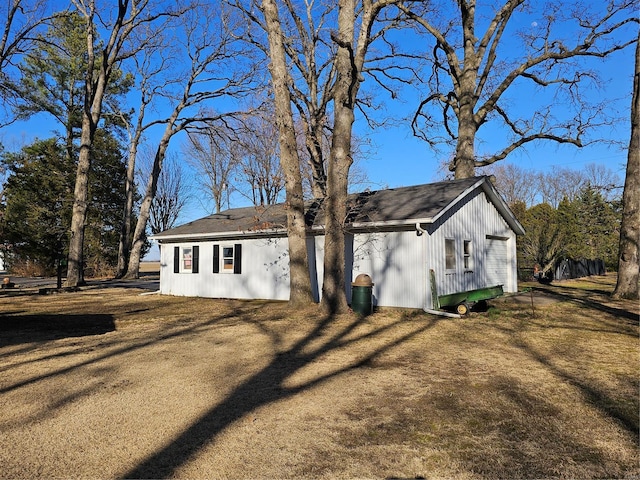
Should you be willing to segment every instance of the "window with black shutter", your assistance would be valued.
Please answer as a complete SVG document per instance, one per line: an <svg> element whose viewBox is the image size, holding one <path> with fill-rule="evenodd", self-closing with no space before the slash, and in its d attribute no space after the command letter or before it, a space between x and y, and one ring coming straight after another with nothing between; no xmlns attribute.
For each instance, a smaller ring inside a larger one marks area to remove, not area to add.
<svg viewBox="0 0 640 480"><path fill-rule="evenodd" d="M216 245L213 246L213 273L225 273L240 274L241 270L242 244L226 245Z"/></svg>
<svg viewBox="0 0 640 480"><path fill-rule="evenodd" d="M233 268L234 274L240 274L241 272L241 265L242 249L242 245L240 244L235 244L234 247L234 251Z"/></svg>
<svg viewBox="0 0 640 480"><path fill-rule="evenodd" d="M220 250L219 245L215 244L217 245L213 245L213 273L219 273L220 269Z"/></svg>
<svg viewBox="0 0 640 480"><path fill-rule="evenodd" d="M192 249L192 267L191 272L194 273L198 273L199 271L199 246L193 246Z"/></svg>

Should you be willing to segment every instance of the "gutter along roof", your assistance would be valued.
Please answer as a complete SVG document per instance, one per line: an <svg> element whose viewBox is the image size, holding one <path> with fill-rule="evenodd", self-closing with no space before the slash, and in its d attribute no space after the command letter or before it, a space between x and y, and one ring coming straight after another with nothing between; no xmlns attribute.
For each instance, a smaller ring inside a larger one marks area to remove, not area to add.
<svg viewBox="0 0 640 480"><path fill-rule="evenodd" d="M467 195L479 187L483 189L515 232L521 235L524 231L487 177L474 177L472 178L375 191L369 191L349 195L346 224L355 229L407 226L417 223L433 223ZM265 236L286 236L287 211L285 203L276 205L258 206L231 209L199 219L155 235L152 238L162 243L174 240L216 238L227 237L231 238ZM308 230L322 232L325 214L322 199L305 202L305 219Z"/></svg>

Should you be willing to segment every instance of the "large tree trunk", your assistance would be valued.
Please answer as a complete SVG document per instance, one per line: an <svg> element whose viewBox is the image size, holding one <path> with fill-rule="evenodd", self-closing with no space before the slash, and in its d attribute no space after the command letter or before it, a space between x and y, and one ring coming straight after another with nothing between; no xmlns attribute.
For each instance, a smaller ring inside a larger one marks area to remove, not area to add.
<svg viewBox="0 0 640 480"><path fill-rule="evenodd" d="M322 307L330 313L343 313L348 311L345 278L345 241L344 222L346 218L347 208L348 176L352 161L350 153L351 137L351 127L354 119L353 110L344 107L340 108L336 107L336 118L332 143L331 155L328 171L327 194L324 202L326 215L325 222L324 271L322 293Z"/></svg>
<svg viewBox="0 0 640 480"><path fill-rule="evenodd" d="M619 249L618 280L613 296L619 298L639 299L638 283L639 279L639 269L640 215L640 36L636 44L635 67L631 113L631 137L629 147L625 182L623 194L623 207Z"/></svg>
<svg viewBox="0 0 640 480"><path fill-rule="evenodd" d="M123 278L127 273L133 239L131 228L131 224L133 212L135 188L135 168L138 149L142 136L144 130L143 125L143 121L147 103L144 95L139 108L135 131L130 140L127 168L127 174L125 188L126 199L119 242L118 262L116 278Z"/></svg>
<svg viewBox="0 0 640 480"><path fill-rule="evenodd" d="M129 152L127 168L127 174L125 188L125 195L126 197L119 242L118 261L116 278L121 278L127 273L128 267L128 261L130 257L130 247L132 242L131 231L131 224L134 199L135 171L135 163L137 152L137 143L131 143Z"/></svg>
<svg viewBox="0 0 640 480"><path fill-rule="evenodd" d="M336 60L337 79L335 87L334 106L334 126L327 178L327 196L325 200L325 235L324 268L322 294L322 307L330 313L342 313L348 311L348 306L345 289L345 244L344 225L347 209L348 177L352 162L351 153L351 141L355 102L359 85L359 72L355 71L353 61L353 42L355 26L355 5L353 0L341 0L339 4L338 25L338 32L335 40L338 45Z"/></svg>
<svg viewBox="0 0 640 480"><path fill-rule="evenodd" d="M474 148L475 138L477 131L473 122L473 111L471 106L470 112L463 114L461 111L460 118L460 124L458 130L458 136L456 146L456 152L453 167L455 179L463 179L475 176L475 155Z"/></svg>
<svg viewBox="0 0 640 480"><path fill-rule="evenodd" d="M324 158L322 146L323 139L322 134L322 126L317 118L311 118L309 127L306 133L306 146L310 156L310 160L312 171L312 193L315 198L324 198L326 194L327 177L324 164Z"/></svg>
<svg viewBox="0 0 640 480"><path fill-rule="evenodd" d="M273 0L263 0L262 4L269 41L271 62L270 69L274 89L276 117L279 133L281 164L285 178L290 271L290 304L295 305L313 303L306 241L306 227L304 211L304 203L300 165L295 134L288 81L289 76L287 68L283 37L276 2Z"/></svg>
<svg viewBox="0 0 640 480"><path fill-rule="evenodd" d="M166 126L165 131L155 154L154 161L144 197L140 206L140 210L133 236L127 271L125 278L139 278L139 267L143 248L146 236L146 229L150 213L151 205L156 193L158 181L162 168L162 166L170 140L173 134L173 126L179 112L174 111L173 119Z"/></svg>
<svg viewBox="0 0 640 480"><path fill-rule="evenodd" d="M84 284L83 254L84 240L84 233L87 213L88 183L88 179L91 160L91 147L93 140L95 129L89 116L86 113L83 118L81 141L74 193L74 200L72 212L71 227L71 236L69 242L68 264L66 286L71 287L75 287Z"/></svg>
<svg viewBox="0 0 640 480"><path fill-rule="evenodd" d="M95 30L94 17L96 9L95 0L83 4L83 13L87 18L87 54L88 58L85 82L81 142L74 194L74 201L71 226L66 286L74 287L84 283L83 264L84 234L88 204L88 176L91 165L91 151L95 134L101 115L106 86L109 82L112 69L117 61L117 50L123 46L118 40L119 35L127 36L131 32L133 21L126 28L126 33L121 33L125 16L129 8L129 1L120 1L117 13L108 41L100 53L99 58L96 58L94 40ZM100 67L97 77L94 68L99 60Z"/></svg>
<svg viewBox="0 0 640 480"><path fill-rule="evenodd" d="M476 95L479 61L475 46L477 40L475 36L475 2L460 2L464 42L464 63L461 76L455 88L456 95L458 100L458 134L455 157L453 166L456 180L475 176L475 140L478 128L475 116L475 110L478 100Z"/></svg>
<svg viewBox="0 0 640 480"><path fill-rule="evenodd" d="M83 263L84 235L88 204L88 190L89 172L91 165L92 146L98 122L101 116L103 98L106 85L109 79L109 67L102 64L97 78L94 84L94 69L95 63L94 44L93 17L89 17L87 23L87 50L88 58L85 82L85 91L82 122L81 141L74 193L74 201L72 213L66 286L75 287L84 284L84 267Z"/></svg>

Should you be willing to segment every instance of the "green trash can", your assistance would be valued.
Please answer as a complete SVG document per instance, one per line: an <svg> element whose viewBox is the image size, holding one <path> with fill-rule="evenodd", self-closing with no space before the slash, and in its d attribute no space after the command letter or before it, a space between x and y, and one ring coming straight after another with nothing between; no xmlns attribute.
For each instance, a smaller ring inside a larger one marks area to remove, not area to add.
<svg viewBox="0 0 640 480"><path fill-rule="evenodd" d="M372 288L374 284L369 275L360 273L352 284L352 298L351 307L354 312L364 316L371 314L373 310L372 295Z"/></svg>

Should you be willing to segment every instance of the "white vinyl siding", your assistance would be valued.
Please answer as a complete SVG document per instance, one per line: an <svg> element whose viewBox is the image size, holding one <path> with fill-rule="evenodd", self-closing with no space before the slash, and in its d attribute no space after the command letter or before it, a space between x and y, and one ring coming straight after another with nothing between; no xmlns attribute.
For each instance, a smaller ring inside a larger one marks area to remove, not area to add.
<svg viewBox="0 0 640 480"><path fill-rule="evenodd" d="M406 307L421 308L424 302L425 291L423 245L414 228L403 232L379 232L358 234L354 235L352 279L362 273L368 274L374 283L373 290L373 301L374 305L394 307ZM351 286L349 281L347 287L349 300Z"/></svg>
<svg viewBox="0 0 640 480"><path fill-rule="evenodd" d="M172 275L172 258L175 244L161 244L161 266L160 287L161 293L180 296L194 296L218 298L289 300L288 247L287 238L273 238L271 239L237 240L232 242L207 241L199 242L199 275ZM242 256L241 264L234 263L232 273L241 266L241 273L232 274L213 273L215 249L213 245L219 245L218 265L222 260L224 246L232 245L236 255L237 246L241 244Z"/></svg>
<svg viewBox="0 0 640 480"><path fill-rule="evenodd" d="M491 286L486 274L487 246L487 237L506 238L507 256L502 268L515 271L515 235L493 204L482 191L476 191L461 201L457 207L448 212L447 218L443 218L438 224L431 227L431 234L420 237L425 243L425 260L427 272L431 269L435 271L437 292L441 295ZM445 261L445 239L456 239L457 263L455 270L447 270ZM509 293L517 290L515 275L509 275L503 289ZM426 306L431 309L431 289L429 285ZM465 257L465 243L467 243L469 256ZM465 259L468 258L469 265L466 269Z"/></svg>

